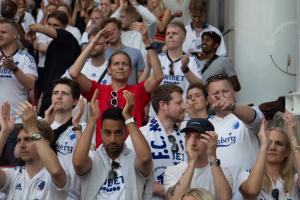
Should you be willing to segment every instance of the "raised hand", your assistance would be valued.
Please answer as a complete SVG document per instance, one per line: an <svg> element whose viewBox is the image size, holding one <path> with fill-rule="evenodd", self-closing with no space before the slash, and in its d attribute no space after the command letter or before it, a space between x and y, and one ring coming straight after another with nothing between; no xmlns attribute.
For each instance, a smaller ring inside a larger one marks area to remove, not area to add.
<svg viewBox="0 0 300 200"><path fill-rule="evenodd" d="M186 152L188 156L190 161L197 161L199 155L200 154L196 152L198 151L193 150L193 145L196 141L197 140L196 136L198 135L194 134L190 134L189 138L188 136L187 139L186 148Z"/></svg>
<svg viewBox="0 0 300 200"><path fill-rule="evenodd" d="M6 68L12 71L14 71L17 67L15 63L14 62L12 57L6 57L2 58L2 67Z"/></svg>
<svg viewBox="0 0 300 200"><path fill-rule="evenodd" d="M297 135L297 121L294 115L288 111L286 109L285 112L282 116L283 120L285 121L287 125L288 131L287 136L288 134L289 139L293 142L293 140L298 140Z"/></svg>
<svg viewBox="0 0 300 200"><path fill-rule="evenodd" d="M138 22L134 22L133 24L132 22L131 29L132 29L137 31L141 33L142 34L143 42L146 43L150 43L149 35L148 32L148 28L146 24L144 23Z"/></svg>
<svg viewBox="0 0 300 200"><path fill-rule="evenodd" d="M229 100L226 98L222 96L215 96L216 100L217 99L219 100L215 103L211 105L214 110L218 112L232 112L234 110L235 106L235 102L233 100Z"/></svg>
<svg viewBox="0 0 300 200"><path fill-rule="evenodd" d="M185 109L188 114L190 118L195 118L197 115L196 108L195 110L194 102L190 101L192 100L187 100L185 104Z"/></svg>
<svg viewBox="0 0 300 200"><path fill-rule="evenodd" d="M122 114L125 119L127 119L131 117L132 117L132 113L134 108L134 101L135 101L133 93L130 92L126 90L124 90L123 93L123 95L126 101L126 103L123 109Z"/></svg>
<svg viewBox="0 0 300 200"><path fill-rule="evenodd" d="M14 117L10 117L10 104L8 102L4 102L1 106L0 117L1 134L5 134L7 135L11 133L14 128L15 120L15 118Z"/></svg>
<svg viewBox="0 0 300 200"><path fill-rule="evenodd" d="M81 97L77 103L76 107L78 108L76 113L73 117L72 119L72 123L73 127L78 127L80 122L80 120L84 111L84 101L82 97Z"/></svg>
<svg viewBox="0 0 300 200"><path fill-rule="evenodd" d="M90 114L90 118L94 120L97 120L100 115L99 102L97 99L99 93L100 92L96 89L90 102L89 105Z"/></svg>
<svg viewBox="0 0 300 200"><path fill-rule="evenodd" d="M44 116L45 121L47 121L47 123L51 125L53 123L56 111L55 106L55 104L51 104L47 110L46 110L44 114L45 118Z"/></svg>
<svg viewBox="0 0 300 200"><path fill-rule="evenodd" d="M33 131L34 131L38 128L36 128L37 120L37 116L35 107L32 105L27 101L23 102L18 105L18 109L17 114L21 117L23 124L25 128L28 132Z"/></svg>
<svg viewBox="0 0 300 200"><path fill-rule="evenodd" d="M201 138L200 140L205 143L206 143L207 147L207 153L209 160L213 160L216 159L216 155L217 141L218 136L217 135L214 131L206 131L206 134L201 134Z"/></svg>
<svg viewBox="0 0 300 200"><path fill-rule="evenodd" d="M260 142L260 146L263 147L268 147L269 143L269 132L266 128L266 121L264 118L261 123L260 129L258 135L259 140Z"/></svg>
<svg viewBox="0 0 300 200"><path fill-rule="evenodd" d="M185 54L181 56L181 64L182 62L181 70L184 71L185 71L185 70L188 66L189 60L189 56L186 54Z"/></svg>

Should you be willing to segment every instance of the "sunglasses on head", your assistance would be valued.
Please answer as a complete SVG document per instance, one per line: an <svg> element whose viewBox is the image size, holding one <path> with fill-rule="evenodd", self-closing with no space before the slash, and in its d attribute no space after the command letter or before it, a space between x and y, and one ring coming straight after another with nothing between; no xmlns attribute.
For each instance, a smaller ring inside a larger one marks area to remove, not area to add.
<svg viewBox="0 0 300 200"><path fill-rule="evenodd" d="M172 145L171 149L172 153L177 153L179 150L179 146L176 142L176 140L175 136L171 135L169 135L168 138L169 142L173 144Z"/></svg>
<svg viewBox="0 0 300 200"><path fill-rule="evenodd" d="M225 74L218 74L214 75L210 77L206 80L206 85L208 85L212 82L216 80L228 80L229 79L227 75Z"/></svg>

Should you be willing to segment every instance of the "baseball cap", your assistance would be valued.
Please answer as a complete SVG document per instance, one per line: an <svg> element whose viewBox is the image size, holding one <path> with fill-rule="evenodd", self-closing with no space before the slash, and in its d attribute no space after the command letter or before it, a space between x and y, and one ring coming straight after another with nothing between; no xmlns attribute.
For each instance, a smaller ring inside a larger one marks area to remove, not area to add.
<svg viewBox="0 0 300 200"><path fill-rule="evenodd" d="M193 118L195 119L190 119L187 123L185 128L184 128L179 132L184 132L186 133L191 131L195 131L199 133L204 133L206 131L214 131L214 127L212 123L207 119L203 118Z"/></svg>

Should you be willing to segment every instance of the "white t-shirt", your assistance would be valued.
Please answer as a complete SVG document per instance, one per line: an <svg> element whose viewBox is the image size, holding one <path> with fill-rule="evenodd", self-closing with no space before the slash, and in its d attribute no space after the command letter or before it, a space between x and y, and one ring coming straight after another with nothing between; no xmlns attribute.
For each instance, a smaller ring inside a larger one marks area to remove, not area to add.
<svg viewBox="0 0 300 200"><path fill-rule="evenodd" d="M162 68L164 76L164 78L161 84L173 84L177 85L183 89L185 95L189 85L189 83L187 79L181 69L182 64L181 59L176 62L173 63L173 66L174 76L171 76L169 72L170 68L169 66L170 66L171 61L167 53L162 53L158 56L161 63ZM193 74L200 79L202 79L200 71L201 70L198 65L197 60L198 59L193 56L189 58L189 60L188 67Z"/></svg>
<svg viewBox="0 0 300 200"><path fill-rule="evenodd" d="M293 192L292 194L286 193L284 191L284 182L281 177L277 179L276 183L272 183L272 190L274 189L278 189L279 193L278 199L281 200L298 200L300 197L300 191L297 186L298 174L295 174L294 179L294 185ZM272 194L272 192L267 192L262 190L258 196L257 195L256 199L263 200L269 200L273 199ZM242 171L239 175L238 183L239 187L240 187L243 182L246 181L250 174L248 171ZM245 196L244 199L246 199Z"/></svg>
<svg viewBox="0 0 300 200"><path fill-rule="evenodd" d="M230 114L222 118L218 117L214 115L209 116L210 122L214 125L215 131L218 135L217 148L217 157L221 160L222 166L228 167L232 174L234 179L235 184L241 170L247 170L251 169L255 162L259 148L259 144L258 142L257 135L263 115L257 108L252 108L256 111L256 116L254 120L251 124L245 124L234 115ZM234 184L233 192L238 189L238 186Z"/></svg>
<svg viewBox="0 0 300 200"><path fill-rule="evenodd" d="M16 115L17 105L21 102L28 100L28 90L19 82L11 70L2 67L2 62L1 60L0 69L0 105L1 105L6 101L10 102L11 113L12 117ZM24 74L31 75L38 77L37 72L36 64L34 59L29 53L24 50L22 50L18 49L13 55L13 60L16 65ZM0 55L2 55L2 53L0 50Z"/></svg>
<svg viewBox="0 0 300 200"><path fill-rule="evenodd" d="M122 31L121 35L121 39L122 43L123 44L130 47L138 49L141 53L145 61L146 61L146 57L147 51L146 53L145 45L144 45L141 33L135 30L131 30L127 31Z"/></svg>
<svg viewBox="0 0 300 200"><path fill-rule="evenodd" d="M222 34L219 29L211 25L207 24L207 27L197 36L195 31L192 29L191 24L190 24L185 27L186 29L186 36L185 41L183 44L183 51L187 53L195 51L196 52L202 52L202 36L203 32L208 31L213 31L217 33L221 38L221 41L219 46L217 49L216 54L220 56L225 56L227 55L227 51L225 45L224 39Z"/></svg>
<svg viewBox="0 0 300 200"><path fill-rule="evenodd" d="M158 56L161 63L162 70L164 75L164 79L162 80L161 85L164 84L174 84L182 88L183 92L183 99L185 99L187 90L189 86L189 82L185 76L181 69L182 64L181 59L173 63L173 66L174 76L171 76L169 72L170 68L169 66L170 66L171 61L167 53L162 53L158 55ZM191 56L189 59L188 67L193 74L201 80L202 78L201 73L201 69L199 65L198 66L199 62L195 56ZM154 110L153 109L152 105L150 105L149 113L149 117L153 117L156 115Z"/></svg>
<svg viewBox="0 0 300 200"><path fill-rule="evenodd" d="M194 173L192 179L190 188L198 188L200 187L205 189L209 191L215 195L214 181L212 176L211 167L208 165L204 166L206 167L200 168L195 168ZM185 171L188 166L188 162L182 162L175 166L170 166L166 169L164 177L165 182L164 183L164 188L166 192L169 188L174 186L180 179L183 175ZM226 168L222 168L224 174L231 187L232 187L232 177L228 169Z"/></svg>
<svg viewBox="0 0 300 200"><path fill-rule="evenodd" d="M40 44L45 44L49 45L50 43L53 39L44 34L40 33L36 33L37 43ZM38 67L44 68L45 61L46 57L46 53L40 52L39 50L39 58Z"/></svg>
<svg viewBox="0 0 300 200"><path fill-rule="evenodd" d="M83 32L80 42L80 44L81 46L85 44L88 44L89 43L88 36L89 33L87 32Z"/></svg>
<svg viewBox="0 0 300 200"><path fill-rule="evenodd" d="M72 159L76 144L77 144L77 140L75 131L72 131L72 126L70 126L62 133L60 135L57 141L56 140L56 145L57 155L60 162L63 167L68 173L71 179L70 185L70 189L68 195L68 200L76 200L80 198L80 181L78 176L75 172L74 167L72 163ZM53 130L57 128L62 125L54 121L51 125L51 127ZM83 130L85 129L86 125L87 124L83 123L79 125L81 125Z"/></svg>
<svg viewBox="0 0 300 200"><path fill-rule="evenodd" d="M5 173L7 178L5 184L1 189L1 191L7 194L7 199L20 200L29 200L33 199L46 200L52 200L56 199L59 200L66 199L69 187L69 178L67 178L67 182L63 188L58 187L53 183L50 175L46 168L41 169L36 175L30 178L25 168L26 167L15 167L17 168L3 169Z"/></svg>
<svg viewBox="0 0 300 200"><path fill-rule="evenodd" d="M108 61L105 61L101 66L97 66L97 67L92 64L92 60L89 58L84 65L84 66L81 72L83 74L88 78L91 80L93 80L98 81L104 72L107 67L107 65ZM102 78L101 84L107 85L111 84L111 76L110 76L107 71L106 74L103 79Z"/></svg>
<svg viewBox="0 0 300 200"><path fill-rule="evenodd" d="M25 10L25 14L22 22L21 23L23 28L26 34L29 30L30 25L34 24L36 23L34 18L31 13L30 13L26 11Z"/></svg>
<svg viewBox="0 0 300 200"><path fill-rule="evenodd" d="M65 29L65 30L69 32L75 37L79 44L80 44L81 36L80 30L76 27L68 25L67 25Z"/></svg>
<svg viewBox="0 0 300 200"><path fill-rule="evenodd" d="M118 168L114 170L117 174L118 175L116 179L106 179L106 180L99 190L96 199L99 200L125 200L125 187L124 178L122 172L121 167ZM119 163L120 163L119 159L114 160ZM110 164L112 161L113 160L110 160Z"/></svg>

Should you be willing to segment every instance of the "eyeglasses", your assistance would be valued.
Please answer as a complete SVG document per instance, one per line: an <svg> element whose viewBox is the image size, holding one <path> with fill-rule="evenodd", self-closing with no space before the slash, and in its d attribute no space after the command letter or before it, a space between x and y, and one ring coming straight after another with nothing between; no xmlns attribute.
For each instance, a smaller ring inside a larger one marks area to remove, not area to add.
<svg viewBox="0 0 300 200"><path fill-rule="evenodd" d="M118 95L116 91L112 91L111 94L111 96L112 98L110 102L113 107L117 107L118 105Z"/></svg>
<svg viewBox="0 0 300 200"><path fill-rule="evenodd" d="M214 75L210 77L206 80L206 85L208 85L212 82L216 80L229 80L229 77L225 74L217 74L215 75Z"/></svg>
<svg viewBox="0 0 300 200"><path fill-rule="evenodd" d="M273 189L271 194L273 198L273 199L278 200L279 196L279 191L276 187L275 189Z"/></svg>
<svg viewBox="0 0 300 200"><path fill-rule="evenodd" d="M119 168L120 168L120 164L118 162L114 161L112 161L111 165L111 169L108 174L108 178L109 180L113 180L118 178L118 175L116 171L115 170Z"/></svg>
<svg viewBox="0 0 300 200"><path fill-rule="evenodd" d="M174 64L172 61L169 65L169 74L172 76L174 76Z"/></svg>
<svg viewBox="0 0 300 200"><path fill-rule="evenodd" d="M169 142L173 144L172 145L171 149L172 153L177 153L179 151L179 147L177 143L176 144L176 139L173 135L169 135L168 138Z"/></svg>

